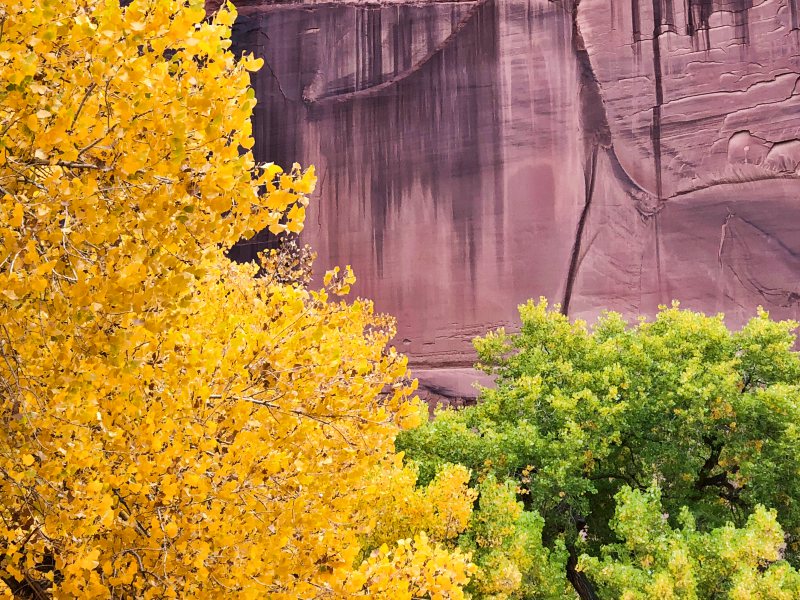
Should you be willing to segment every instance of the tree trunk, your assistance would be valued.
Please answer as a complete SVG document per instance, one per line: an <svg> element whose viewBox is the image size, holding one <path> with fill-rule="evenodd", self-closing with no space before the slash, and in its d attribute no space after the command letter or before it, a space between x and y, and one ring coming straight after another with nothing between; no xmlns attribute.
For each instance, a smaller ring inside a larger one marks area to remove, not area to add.
<svg viewBox="0 0 800 600"><path fill-rule="evenodd" d="M566 569L567 573L567 578L570 582L581 600L600 600L597 595L591 582L584 572L577 571L577 561L578 563L577 553L574 547L569 547L569 556Z"/></svg>

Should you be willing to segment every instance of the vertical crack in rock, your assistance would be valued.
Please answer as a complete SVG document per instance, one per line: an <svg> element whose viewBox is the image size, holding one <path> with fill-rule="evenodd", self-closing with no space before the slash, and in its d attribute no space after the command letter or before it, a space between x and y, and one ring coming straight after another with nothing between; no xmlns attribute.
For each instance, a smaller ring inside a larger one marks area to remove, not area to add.
<svg viewBox="0 0 800 600"><path fill-rule="evenodd" d="M264 63L270 75L274 79L277 88L285 102L289 100L281 84L280 80L277 76L269 61L264 57Z"/></svg>
<svg viewBox="0 0 800 600"><path fill-rule="evenodd" d="M661 121L661 114L664 101L660 37L662 25L662 0L652 0L654 22L652 43L653 51L653 64L655 88L655 104L652 117L651 136L654 160L654 169L656 181L656 194L659 201L663 196L662 173Z"/></svg>
<svg viewBox="0 0 800 600"><path fill-rule="evenodd" d="M730 220L736 215L728 209L728 214L725 219L721 227L720 240L718 251L718 262L721 268L723 265L723 252L725 243L727 236L727 232Z"/></svg>
<svg viewBox="0 0 800 600"><path fill-rule="evenodd" d="M798 0L788 0L789 7L790 11L791 27L792 30L798 30Z"/></svg>
<svg viewBox="0 0 800 600"><path fill-rule="evenodd" d="M580 80L579 92L580 96L581 123L584 139L584 170L585 192L584 204L578 220L560 309L564 315L568 315L573 292L578 275L583 237L594 194L597 162L601 146L606 149L611 148L611 137L603 98L578 24L578 7L581 0L574 0L572 16L573 26L573 42Z"/></svg>
<svg viewBox="0 0 800 600"><path fill-rule="evenodd" d="M586 189L584 203L577 225L562 297L561 310L563 314L568 315L583 256L582 251L583 240L595 191L596 169L601 153L608 159L613 174L623 189L633 201L637 210L643 218L651 218L659 212L663 203L659 194L655 197L640 186L632 179L621 163L615 151L607 116L604 98L581 33L578 18L580 0L573 0L572 14L573 24L573 43L580 79L580 111L581 123L584 139L584 174ZM664 0L654 0L660 4Z"/></svg>
<svg viewBox="0 0 800 600"><path fill-rule="evenodd" d="M585 169L586 188L584 205L579 218L572 250L564 295L561 306L562 314L569 315L569 308L581 257L581 248L585 227L594 193L596 174L597 161L599 150L599 143L594 143L591 152L591 159Z"/></svg>
<svg viewBox="0 0 800 600"><path fill-rule="evenodd" d="M651 135L657 202L663 201L662 130L662 113L664 101L664 93L663 72L661 50L661 35L663 31L675 31L674 20L674 8L671 0L652 0L653 20L652 46L655 95L655 103L652 110ZM661 241L660 236L660 223L656 214L654 225L654 234L656 270L658 290L662 289Z"/></svg>

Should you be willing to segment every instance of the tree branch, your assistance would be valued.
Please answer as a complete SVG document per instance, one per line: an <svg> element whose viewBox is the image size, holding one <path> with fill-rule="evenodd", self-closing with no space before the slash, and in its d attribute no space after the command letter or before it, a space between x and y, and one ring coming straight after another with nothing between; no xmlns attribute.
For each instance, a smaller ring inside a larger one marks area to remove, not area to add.
<svg viewBox="0 0 800 600"><path fill-rule="evenodd" d="M74 127L86 102L96 87L96 83L91 83L87 89L80 103L69 128L67 133L71 133Z"/></svg>
<svg viewBox="0 0 800 600"><path fill-rule="evenodd" d="M719 441L715 441L707 437L703 441L710 446L711 451L709 456L703 465L700 469L694 488L700 490L710 485L710 481L719 477L719 475L711 477L710 473L718 466L719 460L723 446ZM723 477L727 477L726 473L722 473Z"/></svg>
<svg viewBox="0 0 800 600"><path fill-rule="evenodd" d="M60 160L53 163L49 161L40 159L34 159L30 161L14 161L18 164L26 166L59 166L63 168L74 169L80 169L97 170L106 172L111 170L111 167L104 165L99 165L92 163L77 161L66 161Z"/></svg>

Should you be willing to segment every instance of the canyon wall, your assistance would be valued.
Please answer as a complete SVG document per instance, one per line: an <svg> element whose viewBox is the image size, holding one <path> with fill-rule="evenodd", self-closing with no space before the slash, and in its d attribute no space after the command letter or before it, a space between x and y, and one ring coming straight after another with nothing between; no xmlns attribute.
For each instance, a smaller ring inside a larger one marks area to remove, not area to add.
<svg viewBox="0 0 800 600"><path fill-rule="evenodd" d="M267 64L252 80L259 100L254 119L257 160L317 165L319 180L303 237L319 252L318 270L351 263L359 279L354 292L375 299L377 309L398 317L398 345L426 375L423 382L457 396L462 391L452 374L475 361L469 339L487 329L516 322L516 304L541 295L561 304L571 317L590 319L609 308L631 317L650 314L675 298L688 308L727 313L729 325L738 326L762 305L775 316L797 318L800 293L800 41L798 0L517 0L278 3L239 0L233 48L263 57ZM237 258L249 259L263 240L257 239L234 250Z"/></svg>

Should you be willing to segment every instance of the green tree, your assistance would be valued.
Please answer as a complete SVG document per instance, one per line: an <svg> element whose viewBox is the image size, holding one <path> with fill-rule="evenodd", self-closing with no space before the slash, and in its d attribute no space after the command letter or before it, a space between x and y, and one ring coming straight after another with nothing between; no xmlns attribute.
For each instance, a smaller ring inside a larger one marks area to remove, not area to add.
<svg viewBox="0 0 800 600"><path fill-rule="evenodd" d="M580 567L592 576L602 597L629 600L660 600L666 598L693 600L703 598L763 599L786 600L800 597L800 574L783 559L785 544L783 531L776 519L775 513L758 506L742 528L737 529L731 524L705 532L698 531L695 521L689 510L685 507L678 516L679 529L671 527L661 505L661 492L656 488L642 492L625 486L617 496L618 506L611 524L621 542L603 548L603 559L582 556Z"/></svg>
<svg viewBox="0 0 800 600"><path fill-rule="evenodd" d="M466 591L474 598L498 600L533 597L556 600L564 598L568 591L568 586L562 575L567 556L563 543L556 543L551 550L544 546L542 536L544 521L537 513L523 510L523 504L516 500L516 486L511 479L499 484L491 473L476 486L479 493L479 508L474 511L467 531L460 537L459 546L473 556L478 570Z"/></svg>
<svg viewBox="0 0 800 600"><path fill-rule="evenodd" d="M592 584L577 567L580 553L598 554L604 546L619 541L620 531L611 528L616 506L615 497L624 487L644 492L657 485L665 514L672 523L687 510L701 533L732 526L745 527L759 504L774 509L787 534L786 559L797 565L800 548L798 425L800 421L799 359L793 350L795 322L773 322L763 310L738 332L730 332L720 315L711 317L673 307L662 310L655 320L630 326L618 314L605 313L591 330L581 320L573 323L541 301L520 306L521 331L512 335L500 329L474 341L482 369L497 376L495 389L483 389L478 405L459 412L447 411L422 428L401 435L399 445L419 466L421 481L427 481L441 464L460 463L472 469L476 480L487 475L515 482L526 510L537 513L544 521L543 543L554 550L560 542L567 547L566 576L584 599L595 595Z"/></svg>

